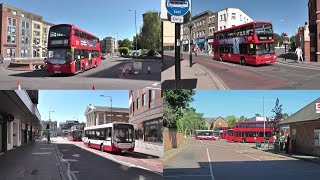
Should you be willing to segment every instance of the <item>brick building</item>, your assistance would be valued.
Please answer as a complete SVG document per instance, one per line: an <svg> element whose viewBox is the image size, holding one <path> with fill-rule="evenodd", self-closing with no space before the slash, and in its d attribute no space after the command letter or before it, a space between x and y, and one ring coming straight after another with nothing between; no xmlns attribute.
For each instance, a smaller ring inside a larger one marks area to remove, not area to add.
<svg viewBox="0 0 320 180"><path fill-rule="evenodd" d="M88 105L84 115L86 116L86 127L89 127L98 125L105 124L113 122L121 122L128 123L129 117L129 109L127 108L114 107L96 106L89 104L91 105Z"/></svg>
<svg viewBox="0 0 320 180"><path fill-rule="evenodd" d="M320 25L318 22L320 19L320 0L309 0L308 4L309 18L309 22L310 40L310 61L319 62L318 60L320 57Z"/></svg>
<svg viewBox="0 0 320 180"><path fill-rule="evenodd" d="M304 26L299 26L297 30L296 39L296 44L297 48L299 46L302 48L303 52L304 59L307 61L310 61L310 45L309 26L306 22Z"/></svg>
<svg viewBox="0 0 320 180"><path fill-rule="evenodd" d="M149 88L138 90L129 90L129 122L135 124L136 134L136 138L145 142L161 143L162 145L163 140L162 136L163 122L163 99L161 90Z"/></svg>
<svg viewBox="0 0 320 180"><path fill-rule="evenodd" d="M0 28L1 33L0 40L0 53L5 59L16 58L41 58L46 57L46 46L48 35L49 29L53 24L43 21L43 17L39 15L34 14L2 3L0 6L0 19L1 23Z"/></svg>
<svg viewBox="0 0 320 180"><path fill-rule="evenodd" d="M290 153L299 153L316 156L320 156L320 138L319 140L320 134L320 98L317 99L300 110L278 124L283 125L289 125L290 129L291 144L290 149Z"/></svg>
<svg viewBox="0 0 320 180"><path fill-rule="evenodd" d="M206 118L206 125L209 131L210 130L215 130L219 127L228 127L228 123L224 118L220 117L216 118Z"/></svg>

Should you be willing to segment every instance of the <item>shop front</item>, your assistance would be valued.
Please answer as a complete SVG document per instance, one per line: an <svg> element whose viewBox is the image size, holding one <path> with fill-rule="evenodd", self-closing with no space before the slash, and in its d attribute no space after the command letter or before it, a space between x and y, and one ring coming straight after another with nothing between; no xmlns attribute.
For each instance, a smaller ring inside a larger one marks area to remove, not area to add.
<svg viewBox="0 0 320 180"><path fill-rule="evenodd" d="M144 126L144 140L147 142L161 143L163 142L162 131L163 126L163 122L162 118L152 119L154 120L145 121L143 122Z"/></svg>

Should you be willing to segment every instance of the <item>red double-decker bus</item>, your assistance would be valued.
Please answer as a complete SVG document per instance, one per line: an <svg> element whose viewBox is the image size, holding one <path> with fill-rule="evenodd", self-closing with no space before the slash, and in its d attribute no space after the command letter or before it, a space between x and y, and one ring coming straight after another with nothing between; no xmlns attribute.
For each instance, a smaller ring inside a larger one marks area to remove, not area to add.
<svg viewBox="0 0 320 180"><path fill-rule="evenodd" d="M252 22L245 24L219 31L214 34L214 41L211 43L214 49L214 58L221 61L227 61L239 63L243 65L249 64L250 65L259 65L272 63L276 62L275 47L273 36L273 28L271 22Z"/></svg>
<svg viewBox="0 0 320 180"><path fill-rule="evenodd" d="M265 132L264 129L264 122L262 121L249 121L245 122L236 122L234 126L234 128L229 130L229 134L233 136L229 137L230 141L239 142L244 142L242 143L249 142L247 143L260 142L264 142L264 132L267 141L272 142L274 141L273 135L276 133L276 127L277 121L266 121L265 124Z"/></svg>
<svg viewBox="0 0 320 180"><path fill-rule="evenodd" d="M222 126L221 127L217 127L217 130L220 138L225 139L225 133L229 128L230 130L230 127L226 127Z"/></svg>
<svg viewBox="0 0 320 180"><path fill-rule="evenodd" d="M52 73L75 74L79 72L83 72L94 67L97 67L101 62L100 45L99 38L73 25L67 24L59 24L51 27L49 32L48 45L47 72Z"/></svg>

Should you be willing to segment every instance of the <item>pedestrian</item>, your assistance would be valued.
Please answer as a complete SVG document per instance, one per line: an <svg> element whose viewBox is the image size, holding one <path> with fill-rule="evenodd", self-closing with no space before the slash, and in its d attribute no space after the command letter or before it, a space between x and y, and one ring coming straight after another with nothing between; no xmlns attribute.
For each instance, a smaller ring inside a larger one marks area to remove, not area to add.
<svg viewBox="0 0 320 180"><path fill-rule="evenodd" d="M296 48L295 54L297 54L298 58L296 62L298 61L299 64L301 64L300 59L300 57L303 62L303 55L302 57L303 53L302 50L300 46L297 47L299 48Z"/></svg>
<svg viewBox="0 0 320 180"><path fill-rule="evenodd" d="M288 133L285 139L285 146L286 154L289 154L290 138L290 137Z"/></svg>

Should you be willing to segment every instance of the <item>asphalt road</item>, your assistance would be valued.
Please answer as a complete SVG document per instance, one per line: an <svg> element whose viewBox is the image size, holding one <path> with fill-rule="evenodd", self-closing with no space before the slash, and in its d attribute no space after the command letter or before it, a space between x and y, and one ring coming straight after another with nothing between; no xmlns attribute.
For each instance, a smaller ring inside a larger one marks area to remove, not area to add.
<svg viewBox="0 0 320 180"><path fill-rule="evenodd" d="M143 74L135 75L129 73L129 65L132 64L133 59L115 58L103 60L100 66L94 69L91 69L85 72L73 76L53 75L48 74L47 72L42 70L28 71L14 71L5 69L3 66L0 66L0 89L5 90L16 90L18 80L21 80L21 87L23 90L46 89L44 90L56 89L60 90L65 89L89 90L94 88L103 90L108 89L140 89L148 87L160 88L161 74L161 65L159 61L143 60ZM122 67L124 66L126 70L126 77L122 77ZM148 74L148 68L149 64L151 68L151 74Z"/></svg>
<svg viewBox="0 0 320 180"><path fill-rule="evenodd" d="M133 166L128 163L128 165L121 164L107 158L101 156L72 144L57 144L59 152L63 154L62 159L68 163L69 170L71 173L71 177L77 177L72 179L84 180L91 179L104 179L127 180L162 180L162 174L158 173L147 170L134 166ZM136 155L135 158L142 158L141 155Z"/></svg>
<svg viewBox="0 0 320 180"><path fill-rule="evenodd" d="M205 67L217 76L227 85L229 89L236 90L259 89L265 90L266 89L295 89L299 90L312 89L320 89L320 66L300 66L296 63L288 64L277 63L261 66L241 66L240 64L227 62L222 62L215 60L213 60L211 56L201 55L193 58L194 62L195 62ZM188 59L188 54L183 54L183 58ZM166 53L173 56L172 52Z"/></svg>
<svg viewBox="0 0 320 180"><path fill-rule="evenodd" d="M233 180L238 179L251 180L268 180L272 179L291 180L318 180L320 176L320 165L315 163L298 160L284 156L276 155L259 150L257 150L247 145L234 143L230 143L223 141L203 141L193 140L187 148L183 150L177 155L168 161L164 163L164 180L194 180Z"/></svg>

